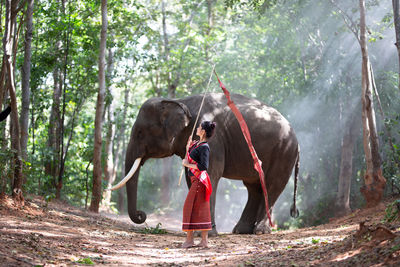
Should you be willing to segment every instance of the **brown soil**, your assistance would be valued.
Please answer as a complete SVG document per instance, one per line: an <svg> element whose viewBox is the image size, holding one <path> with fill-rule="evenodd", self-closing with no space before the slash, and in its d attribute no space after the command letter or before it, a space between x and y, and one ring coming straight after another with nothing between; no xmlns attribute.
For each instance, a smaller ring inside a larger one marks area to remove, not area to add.
<svg viewBox="0 0 400 267"><path fill-rule="evenodd" d="M36 197L31 200L25 200L25 206L18 206L9 197L0 200L0 266L78 266L82 265L133 266L145 265L162 266L279 266L400 266L400 222L384 225L380 223L385 214L385 203L374 208L359 210L348 216L336 219L325 225L295 230L275 231L271 234L259 235L244 235L222 234L209 240L209 248L205 249L197 247L186 249L180 247L184 240L184 233L168 230L166 234L146 234L144 229L125 222L76 208L60 202L52 202L48 204L40 198ZM166 218L158 217L160 223ZM157 226L152 224L153 229Z"/></svg>

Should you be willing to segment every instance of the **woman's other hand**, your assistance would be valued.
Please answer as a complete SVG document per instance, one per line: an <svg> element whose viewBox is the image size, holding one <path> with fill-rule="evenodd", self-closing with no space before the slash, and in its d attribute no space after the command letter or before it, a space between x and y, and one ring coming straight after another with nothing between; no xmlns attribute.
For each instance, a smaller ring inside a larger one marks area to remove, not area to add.
<svg viewBox="0 0 400 267"><path fill-rule="evenodd" d="M189 165L189 163L187 159L186 158L182 160L182 165L185 167L189 167L186 165Z"/></svg>

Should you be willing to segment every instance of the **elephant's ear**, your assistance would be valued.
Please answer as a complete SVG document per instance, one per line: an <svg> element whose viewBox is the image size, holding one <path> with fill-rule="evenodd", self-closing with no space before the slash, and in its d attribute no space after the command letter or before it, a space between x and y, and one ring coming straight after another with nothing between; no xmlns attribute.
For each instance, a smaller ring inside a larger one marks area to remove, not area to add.
<svg viewBox="0 0 400 267"><path fill-rule="evenodd" d="M161 100L161 113L160 120L163 126L167 131L168 135L175 136L186 127L187 127L192 117L188 107L184 104L174 100Z"/></svg>

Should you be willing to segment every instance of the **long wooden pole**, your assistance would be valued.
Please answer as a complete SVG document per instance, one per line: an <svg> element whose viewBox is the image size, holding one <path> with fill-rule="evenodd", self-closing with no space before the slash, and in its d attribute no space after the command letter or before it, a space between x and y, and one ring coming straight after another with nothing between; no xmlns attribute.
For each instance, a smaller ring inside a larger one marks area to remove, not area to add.
<svg viewBox="0 0 400 267"><path fill-rule="evenodd" d="M215 69L215 64L214 64L210 75L206 90L203 96L201 104L194 124L193 127L191 134L189 137L192 137L198 121L201 109L202 109L204 103L205 97L207 93L208 92L212 77L213 73ZM180 187L182 178L183 177L184 167L182 166L180 175L178 184ZM186 158L186 154L185 152L185 156Z"/></svg>

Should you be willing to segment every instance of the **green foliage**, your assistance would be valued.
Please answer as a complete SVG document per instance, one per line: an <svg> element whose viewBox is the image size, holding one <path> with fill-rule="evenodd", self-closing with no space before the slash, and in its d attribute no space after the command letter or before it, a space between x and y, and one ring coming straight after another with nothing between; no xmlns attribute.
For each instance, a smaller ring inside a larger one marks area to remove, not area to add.
<svg viewBox="0 0 400 267"><path fill-rule="evenodd" d="M162 223L158 223L155 228L153 227L146 227L142 230L140 232L144 234L166 234L167 232L166 230L161 228Z"/></svg>
<svg viewBox="0 0 400 267"><path fill-rule="evenodd" d="M320 241L320 239L316 239L312 238L312 244L318 244Z"/></svg>
<svg viewBox="0 0 400 267"><path fill-rule="evenodd" d="M389 204L388 205L385 210L385 215L383 219L384 222L388 222L389 223L399 220L400 212L400 199L398 199Z"/></svg>
<svg viewBox="0 0 400 267"><path fill-rule="evenodd" d="M90 257L86 257L88 258L83 258L78 260L77 262L76 260L77 263L89 265L93 265L95 264Z"/></svg>
<svg viewBox="0 0 400 267"><path fill-rule="evenodd" d="M245 6L243 5L247 5L249 6L255 10L261 13L265 12L265 10L274 6L277 2L277 0L248 0L244 1L238 0L224 0L226 6L231 8L237 5L241 7Z"/></svg>

